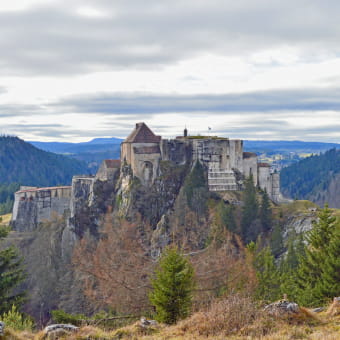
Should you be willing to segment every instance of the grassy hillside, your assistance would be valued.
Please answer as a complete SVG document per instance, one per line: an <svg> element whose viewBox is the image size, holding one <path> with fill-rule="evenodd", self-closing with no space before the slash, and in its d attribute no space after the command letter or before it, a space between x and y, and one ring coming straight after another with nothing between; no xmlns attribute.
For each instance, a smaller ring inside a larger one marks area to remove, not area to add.
<svg viewBox="0 0 340 340"><path fill-rule="evenodd" d="M282 169L281 174L281 190L285 196L300 199L307 199L320 204L327 202L333 207L340 207L334 187L338 185L336 180L339 176L340 172L340 150L336 149L332 149L320 155L314 155L303 160L286 168ZM331 193L334 191L334 195Z"/></svg>
<svg viewBox="0 0 340 340"><path fill-rule="evenodd" d="M13 193L18 189L19 185L43 186L64 185L70 184L73 175L87 173L87 167L85 163L59 155L40 150L28 143L16 137L0 136L0 215L10 211L13 198Z"/></svg>

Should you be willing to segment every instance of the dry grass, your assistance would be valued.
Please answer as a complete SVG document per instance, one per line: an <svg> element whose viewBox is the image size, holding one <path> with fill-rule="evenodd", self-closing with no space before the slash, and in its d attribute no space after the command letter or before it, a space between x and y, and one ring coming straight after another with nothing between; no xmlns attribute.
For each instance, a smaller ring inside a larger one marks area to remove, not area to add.
<svg viewBox="0 0 340 340"><path fill-rule="evenodd" d="M104 331L98 328L90 326L82 327L78 332L59 338L70 340L117 340L121 339L132 340L246 340L297 340L301 339L318 340L340 340L340 315L333 316L328 313L334 310L333 303L326 312L320 313L317 317L307 309L302 308L296 317L284 318L278 318L267 314L248 297L235 294L223 299L216 300L205 310L199 312L173 326L162 325L145 329L137 323L111 331ZM9 336L4 339L17 340L44 340L43 332L34 335L30 333L17 333L7 330Z"/></svg>
<svg viewBox="0 0 340 340"><path fill-rule="evenodd" d="M254 304L254 302L249 298L237 294L231 295L228 298L217 300L210 305L207 310L196 313L189 318L181 322L173 329L179 331L180 334L186 333L195 334L199 336L208 336L227 335L234 334L253 324L255 320L262 320L265 316Z"/></svg>
<svg viewBox="0 0 340 340"><path fill-rule="evenodd" d="M332 317L336 316L340 316L340 302L339 298L334 298L333 302L328 308L326 313L327 315Z"/></svg>

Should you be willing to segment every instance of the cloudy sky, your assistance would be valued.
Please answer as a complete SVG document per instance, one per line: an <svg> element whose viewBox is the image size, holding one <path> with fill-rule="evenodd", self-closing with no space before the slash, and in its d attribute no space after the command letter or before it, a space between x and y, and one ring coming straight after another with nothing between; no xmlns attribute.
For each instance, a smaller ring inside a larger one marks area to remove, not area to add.
<svg viewBox="0 0 340 340"><path fill-rule="evenodd" d="M212 133L233 138L279 140L296 140L340 142L340 1L335 0L126 0L0 0L0 133L16 135L27 140L80 142L97 137L124 137L130 132L135 122L144 121L157 133L169 137L179 135L186 125L190 134L205 134L210 126Z"/></svg>

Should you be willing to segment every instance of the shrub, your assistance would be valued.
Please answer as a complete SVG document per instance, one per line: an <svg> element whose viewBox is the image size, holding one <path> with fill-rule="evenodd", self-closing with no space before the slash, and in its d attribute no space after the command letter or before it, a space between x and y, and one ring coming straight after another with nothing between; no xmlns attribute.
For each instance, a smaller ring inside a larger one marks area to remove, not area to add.
<svg viewBox="0 0 340 340"><path fill-rule="evenodd" d="M26 330L31 331L33 327L33 321L29 318L25 317L19 312L17 310L15 305L12 305L12 307L8 312L3 314L1 317L2 321L4 322L6 326L11 328L14 330L22 331Z"/></svg>
<svg viewBox="0 0 340 340"><path fill-rule="evenodd" d="M81 314L69 314L62 310L54 310L50 313L52 314L52 319L57 323L63 323L70 324L78 326L82 324L84 319L86 319L86 316Z"/></svg>

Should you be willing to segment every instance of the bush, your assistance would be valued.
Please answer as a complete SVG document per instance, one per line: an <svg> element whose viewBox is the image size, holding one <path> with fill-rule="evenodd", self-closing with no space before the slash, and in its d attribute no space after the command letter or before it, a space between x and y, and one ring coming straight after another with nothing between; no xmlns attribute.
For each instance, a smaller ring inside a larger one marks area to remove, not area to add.
<svg viewBox="0 0 340 340"><path fill-rule="evenodd" d="M2 321L5 323L6 327L10 327L14 330L22 331L26 330L27 331L31 331L33 327L33 321L29 318L25 317L20 313L17 310L15 305L12 305L12 308L8 312L3 314L1 317Z"/></svg>
<svg viewBox="0 0 340 340"><path fill-rule="evenodd" d="M70 324L78 326L82 324L84 319L86 319L86 316L82 314L69 314L62 310L54 310L51 312L53 321L57 323L63 323Z"/></svg>

